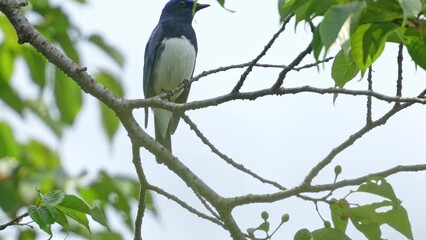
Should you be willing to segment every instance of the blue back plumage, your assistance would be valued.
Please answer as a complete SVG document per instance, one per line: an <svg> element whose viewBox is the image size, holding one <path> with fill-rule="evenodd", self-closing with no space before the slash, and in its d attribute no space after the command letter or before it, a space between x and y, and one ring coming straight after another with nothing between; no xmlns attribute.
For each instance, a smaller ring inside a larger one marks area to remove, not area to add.
<svg viewBox="0 0 426 240"><path fill-rule="evenodd" d="M145 49L143 83L145 98L153 97L165 91L175 89L182 81L191 79L195 65L195 61L198 49L196 36L191 24L193 19L193 13L210 5L198 4L194 6L194 1L190 0L170 0L163 9L158 24L153 31L147 44ZM173 134L179 121L179 117L165 110L159 109L154 109L156 138L167 149L171 150L170 139L170 135ZM189 92L189 88L170 100L180 103L186 102ZM148 110L145 108L145 127L147 126Z"/></svg>

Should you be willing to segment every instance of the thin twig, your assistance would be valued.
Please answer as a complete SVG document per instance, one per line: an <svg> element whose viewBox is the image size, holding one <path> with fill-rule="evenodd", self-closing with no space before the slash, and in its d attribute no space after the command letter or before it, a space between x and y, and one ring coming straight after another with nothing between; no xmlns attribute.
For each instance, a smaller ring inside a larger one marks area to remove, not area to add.
<svg viewBox="0 0 426 240"><path fill-rule="evenodd" d="M29 216L28 212L26 212L16 217L8 222L4 224L0 225L0 231L5 229L10 226L15 225L20 225L20 223L19 222L24 218L28 216Z"/></svg>
<svg viewBox="0 0 426 240"><path fill-rule="evenodd" d="M372 98L371 96L367 96L367 109L366 120L366 124L369 125L372 123ZM369 91L373 91L372 72L372 67L370 66L368 70L368 75L367 79L368 85L368 89Z"/></svg>
<svg viewBox="0 0 426 240"><path fill-rule="evenodd" d="M285 78L288 72L289 72L301 62L312 50L311 43L310 43L308 47L297 56L288 66L288 67L283 69L279 74L278 78L275 83L271 88L271 89L275 90L279 89L282 85Z"/></svg>
<svg viewBox="0 0 426 240"><path fill-rule="evenodd" d="M216 68L211 70L207 70L202 72L190 80L191 83L195 82L206 76L213 74L230 70L235 69L243 68L247 67L251 65L251 62L246 62L248 63L237 64L226 66ZM320 64L328 62L333 59L335 58L333 57L328 57L328 58L318 61L314 63L307 64L300 67L295 67L290 70L299 71L317 66ZM268 68L277 68L282 69L287 68L287 65L267 64L257 63L253 66L255 67Z"/></svg>
<svg viewBox="0 0 426 240"><path fill-rule="evenodd" d="M195 194L200 201L204 206L216 219L220 219L220 217L215 211L209 204L198 192L194 191Z"/></svg>
<svg viewBox="0 0 426 240"><path fill-rule="evenodd" d="M239 92L244 83L244 82L252 70L254 66L267 52L272 46L275 41L284 30L285 30L286 26L292 17L294 15L290 15L284 20L281 28L273 36L258 56L250 62L250 64L241 76L235 87L233 88L232 93L236 93Z"/></svg>
<svg viewBox="0 0 426 240"><path fill-rule="evenodd" d="M143 219L145 212L146 206L145 202L148 182L147 181L141 164L140 153L140 147L135 144L132 144L133 163L135 167L139 179L140 185L140 193L138 205L137 215L135 221L135 235L134 239L137 240L141 240L142 238L142 227Z"/></svg>
<svg viewBox="0 0 426 240"><path fill-rule="evenodd" d="M403 65L402 67L403 61L403 43L400 43L399 46L397 60L397 68L398 70L396 95L397 97L401 97L402 95L402 89L403 71Z"/></svg>
<svg viewBox="0 0 426 240"><path fill-rule="evenodd" d="M199 129L195 123L185 114L180 115L182 118L190 127L196 134L204 144L210 148L213 153L214 153L226 162L238 170L243 172L262 182L263 183L269 184L281 190L285 190L287 189L278 183L270 180L268 180L263 178L245 167L244 165L237 163L225 154L221 152L207 139Z"/></svg>
<svg viewBox="0 0 426 240"><path fill-rule="evenodd" d="M409 103L426 104L426 99L425 97L426 91L422 94L420 94L416 97L399 97L391 96L372 91L364 90L355 90L340 88L320 88L309 86L300 86L302 87L288 88L280 88L276 90L270 88L247 92L239 92L235 94L228 94L208 99L190 102L183 104L174 103L165 101L158 98L143 99L125 100L122 103L124 108L137 109L135 108L153 107L166 109L172 111L182 111L193 110L210 107L217 106L224 103L235 100L255 100L255 99L267 96L275 95L279 96L284 95L304 93L329 94L335 94L357 96L370 96L376 99L391 103Z"/></svg>
<svg viewBox="0 0 426 240"><path fill-rule="evenodd" d="M357 186L367 181L373 177L387 177L396 174L406 172L413 172L426 171L426 164L421 164L417 165L412 165L398 166L382 171L365 175L357 178L351 179L342 180L335 183L315 185L310 185L302 184L296 187L287 190L269 194L252 194L230 198L227 199L228 202L232 203L232 207L255 203L268 203L277 201L295 196L298 194L307 193L317 193L325 191L329 191L339 189L344 187L353 186Z"/></svg>
<svg viewBox="0 0 426 240"><path fill-rule="evenodd" d="M224 224L222 222L215 218L209 216L201 212L190 206L185 202L181 200L177 197L174 195L169 193L158 187L153 185L148 185L148 189L167 198L167 199L171 200L175 202L182 207L195 215L199 217L207 220L220 226L224 228Z"/></svg>

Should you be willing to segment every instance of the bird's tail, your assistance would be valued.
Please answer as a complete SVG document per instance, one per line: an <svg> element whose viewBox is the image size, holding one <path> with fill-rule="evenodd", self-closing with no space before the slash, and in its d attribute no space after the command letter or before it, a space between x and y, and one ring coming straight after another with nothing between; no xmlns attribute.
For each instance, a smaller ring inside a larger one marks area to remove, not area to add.
<svg viewBox="0 0 426 240"><path fill-rule="evenodd" d="M172 152L171 139L171 134L169 130L170 129L167 129L164 135L166 135L163 137L159 128L159 126L155 121L155 137L158 142L165 148L169 151ZM158 163L162 163L163 161L158 157L156 157L156 159Z"/></svg>

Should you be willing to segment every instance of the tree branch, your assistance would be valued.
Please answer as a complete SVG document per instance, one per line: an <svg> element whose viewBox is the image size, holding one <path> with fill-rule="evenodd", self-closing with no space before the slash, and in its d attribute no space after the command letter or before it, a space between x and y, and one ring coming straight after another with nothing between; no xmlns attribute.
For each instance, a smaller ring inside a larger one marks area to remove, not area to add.
<svg viewBox="0 0 426 240"><path fill-rule="evenodd" d="M142 238L142 225L146 207L145 202L148 183L142 167L142 165L140 157L140 147L135 145L136 144L132 144L133 163L135 167L139 179L140 185L140 192L138 206L137 215L135 221L135 235L134 239L137 240L141 240Z"/></svg>
<svg viewBox="0 0 426 240"><path fill-rule="evenodd" d="M19 224L20 221L24 218L28 216L29 216L28 212L26 212L16 217L8 222L4 224L0 225L0 231L4 230L5 229L10 226Z"/></svg>
<svg viewBox="0 0 426 240"><path fill-rule="evenodd" d="M285 29L286 26L292 17L294 15L289 15L283 22L282 26L277 33L275 33L271 39L267 44L262 51L256 58L251 61L247 68L241 76L235 87L233 88L232 93L235 93L239 92L249 74L252 70L254 66L267 52L272 46L275 41L279 36Z"/></svg>
<svg viewBox="0 0 426 240"><path fill-rule="evenodd" d="M222 222L215 218L209 216L197 210L175 196L154 185L150 185L149 184L148 189L169 199L175 202L183 208L187 210L195 215L199 217L207 220L220 226L224 228L224 224Z"/></svg>
<svg viewBox="0 0 426 240"><path fill-rule="evenodd" d="M259 203L269 203L274 202L291 197L304 193L317 193L325 191L330 191L345 187L352 186L356 186L361 184L367 181L373 177L387 177L396 174L406 172L413 172L426 171L426 164L421 164L417 165L398 166L388 169L387 170L369 174L364 176L352 179L343 180L333 183L328 184L312 185L308 186L303 184L285 191L268 194L261 194L257 195L253 194L231 198L226 199L230 206L234 207L248 204Z"/></svg>
<svg viewBox="0 0 426 240"><path fill-rule="evenodd" d="M320 88L309 86L300 86L302 87L288 88L280 88L275 90L270 88L249 92L240 92L233 94L227 94L213 98L185 103L186 104L180 104L166 101L156 97L145 99L123 100L123 107L133 109L149 107L163 108L172 111L182 111L193 110L216 106L234 100L254 100L262 97L274 95L278 96L303 93L312 93L324 95L325 94L336 94L355 96L370 96L389 103L415 103L425 105L426 103L426 99L423 93L416 97L398 97L385 95L377 92L365 90L353 90L341 88Z"/></svg>
<svg viewBox="0 0 426 240"><path fill-rule="evenodd" d="M181 114L182 119L185 121L196 134L201 141L207 146L211 149L212 152L236 169L249 175L263 183L269 184L281 190L285 190L286 188L279 184L279 183L269 180L263 178L245 167L244 165L237 163L229 157L216 148L203 134L198 128L196 124L185 114L183 114L185 113Z"/></svg>

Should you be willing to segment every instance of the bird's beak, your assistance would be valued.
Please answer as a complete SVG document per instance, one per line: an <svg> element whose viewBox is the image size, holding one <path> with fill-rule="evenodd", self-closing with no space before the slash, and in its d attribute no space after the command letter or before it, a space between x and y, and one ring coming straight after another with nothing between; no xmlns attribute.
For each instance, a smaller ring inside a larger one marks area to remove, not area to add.
<svg viewBox="0 0 426 240"><path fill-rule="evenodd" d="M210 6L209 4L197 4L196 9L196 11L198 11L202 9L206 8Z"/></svg>

